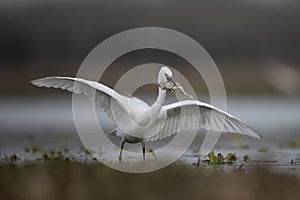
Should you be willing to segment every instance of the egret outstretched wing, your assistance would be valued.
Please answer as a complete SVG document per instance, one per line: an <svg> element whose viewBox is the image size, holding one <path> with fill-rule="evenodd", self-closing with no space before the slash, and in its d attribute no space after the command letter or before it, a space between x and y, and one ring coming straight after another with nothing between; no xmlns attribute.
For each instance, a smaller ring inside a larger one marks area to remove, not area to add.
<svg viewBox="0 0 300 200"><path fill-rule="evenodd" d="M166 114L161 115L164 116L166 121L163 127L159 133L148 140L153 141L171 136L177 132L183 130L195 130L203 128L209 130L226 132L237 133L250 136L257 139L262 138L257 133L244 123L240 120L233 116L223 111L218 109L211 105L195 100L187 100L185 101L177 102L163 107L161 112ZM222 122L224 122L224 126L222 128Z"/></svg>
<svg viewBox="0 0 300 200"><path fill-rule="evenodd" d="M80 78L62 77L54 76L56 77L47 77L31 81L32 84L39 87L56 88L64 89L77 94L85 94L90 100L90 101L103 108L108 115L108 116L112 117L111 104L114 101L114 109L117 109L118 112L113 112L116 113L126 115L128 116L128 111L126 106L131 99L120 94L108 87L98 82L85 80Z"/></svg>

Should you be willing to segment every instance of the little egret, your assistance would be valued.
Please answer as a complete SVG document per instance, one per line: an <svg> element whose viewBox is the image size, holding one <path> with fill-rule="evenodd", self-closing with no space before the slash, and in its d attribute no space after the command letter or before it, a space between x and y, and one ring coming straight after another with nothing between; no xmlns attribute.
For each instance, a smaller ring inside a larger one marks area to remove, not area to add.
<svg viewBox="0 0 300 200"><path fill-rule="evenodd" d="M201 102L197 100L192 100L192 97L185 92L182 86L173 79L172 72L167 66L161 68L158 74L158 95L156 100L151 107L141 100L134 97L127 97L120 94L114 90L100 83L79 78L63 77L56 76L52 77L47 77L31 81L32 84L41 87L47 87L60 88L78 94L84 94L96 105L100 106L114 121L118 127L109 133L121 138L121 147L118 161L122 161L122 153L125 143L142 143L143 159L145 159L145 143L162 139L170 136L182 130L195 130L203 128L208 130L237 133L250 136L257 139L261 138L257 133L244 123L237 118L209 104ZM191 100L186 100L166 105L164 103L167 91L179 92L191 98Z"/></svg>

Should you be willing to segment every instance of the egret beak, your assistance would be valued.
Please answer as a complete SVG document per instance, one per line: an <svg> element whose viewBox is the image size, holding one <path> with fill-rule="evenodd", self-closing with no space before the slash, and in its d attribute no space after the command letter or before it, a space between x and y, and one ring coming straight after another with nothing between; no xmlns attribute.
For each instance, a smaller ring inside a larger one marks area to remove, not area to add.
<svg viewBox="0 0 300 200"><path fill-rule="evenodd" d="M175 80L171 77L166 77L167 81L168 82L161 82L159 85L160 89L163 90L168 90L174 93L177 92L178 92L190 98L190 99L194 99L193 98L191 95L187 94L183 88L180 84L180 83L175 82Z"/></svg>
<svg viewBox="0 0 300 200"><path fill-rule="evenodd" d="M173 87L176 87L177 89L178 86L174 79L172 78L174 77L167 77L167 81L173 85Z"/></svg>
<svg viewBox="0 0 300 200"><path fill-rule="evenodd" d="M168 80L167 78L168 82L169 82L174 85L173 86L170 90L174 93L177 92L178 92L184 95L185 96L191 98L189 99L194 99L192 96L187 93L186 92L183 87L182 87L180 83L175 82L175 81L171 76Z"/></svg>

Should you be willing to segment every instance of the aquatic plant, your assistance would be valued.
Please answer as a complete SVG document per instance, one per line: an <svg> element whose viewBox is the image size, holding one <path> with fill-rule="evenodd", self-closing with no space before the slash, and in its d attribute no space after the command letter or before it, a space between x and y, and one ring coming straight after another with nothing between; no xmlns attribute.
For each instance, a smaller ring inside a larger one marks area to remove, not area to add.
<svg viewBox="0 0 300 200"><path fill-rule="evenodd" d="M237 160L237 158L236 153L228 153L225 158L225 159L228 165L229 164L233 164L233 162Z"/></svg>
<svg viewBox="0 0 300 200"><path fill-rule="evenodd" d="M43 153L44 151L42 147L37 145L32 145L31 148L32 153Z"/></svg>
<svg viewBox="0 0 300 200"><path fill-rule="evenodd" d="M229 164L233 164L237 159L237 157L235 153L228 153L225 158L221 153L218 153L216 156L214 152L215 151L213 151L208 154L208 159L207 159L202 162L214 165L220 165Z"/></svg>
<svg viewBox="0 0 300 200"><path fill-rule="evenodd" d="M243 156L243 161L247 163L250 159L250 158L247 154Z"/></svg>
<svg viewBox="0 0 300 200"><path fill-rule="evenodd" d="M62 153L61 151L48 150L50 151L46 152L42 155L42 157L43 159L48 160L62 160L69 161L69 158L65 157Z"/></svg>
<svg viewBox="0 0 300 200"><path fill-rule="evenodd" d="M21 159L15 154L11 154L13 155L6 155L5 160L14 161Z"/></svg>

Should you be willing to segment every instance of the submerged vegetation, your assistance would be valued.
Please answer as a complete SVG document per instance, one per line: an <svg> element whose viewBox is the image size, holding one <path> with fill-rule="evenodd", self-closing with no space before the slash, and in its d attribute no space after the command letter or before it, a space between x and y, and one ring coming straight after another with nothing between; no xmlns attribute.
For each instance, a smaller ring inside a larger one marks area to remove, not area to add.
<svg viewBox="0 0 300 200"><path fill-rule="evenodd" d="M300 148L300 138L296 138L298 139L294 139L290 141L289 146L293 148Z"/></svg>
<svg viewBox="0 0 300 200"><path fill-rule="evenodd" d="M258 149L258 152L265 153L269 152L270 151L268 147L262 147Z"/></svg>
<svg viewBox="0 0 300 200"><path fill-rule="evenodd" d="M41 153L45 150L40 146L36 145L32 145L31 149L32 151L32 153Z"/></svg>
<svg viewBox="0 0 300 200"><path fill-rule="evenodd" d="M289 149L289 148L293 149L297 149L300 148L300 138L293 138L295 139L291 139L289 143L287 143L280 145L280 148L285 149Z"/></svg>

